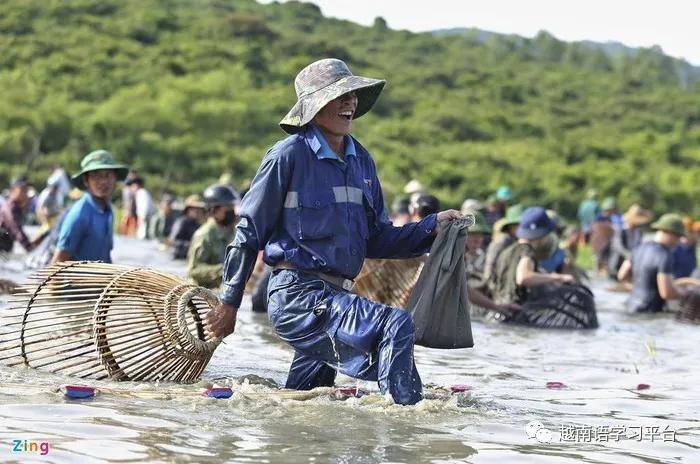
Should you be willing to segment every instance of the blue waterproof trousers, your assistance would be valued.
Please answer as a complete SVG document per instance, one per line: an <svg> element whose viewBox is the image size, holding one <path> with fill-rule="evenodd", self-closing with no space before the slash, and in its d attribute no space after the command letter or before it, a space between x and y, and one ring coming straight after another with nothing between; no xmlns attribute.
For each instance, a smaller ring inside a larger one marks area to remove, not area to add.
<svg viewBox="0 0 700 464"><path fill-rule="evenodd" d="M414 340L414 326L410 314L399 309L376 303L343 290L303 271L281 269L273 271L268 287L268 316L277 335L295 349L295 356L290 369L286 388L306 390L321 386L333 386L337 371L355 378L378 381L381 393L389 392L396 403L408 405L416 403L422 399L422 384L414 362L413 352Z"/></svg>

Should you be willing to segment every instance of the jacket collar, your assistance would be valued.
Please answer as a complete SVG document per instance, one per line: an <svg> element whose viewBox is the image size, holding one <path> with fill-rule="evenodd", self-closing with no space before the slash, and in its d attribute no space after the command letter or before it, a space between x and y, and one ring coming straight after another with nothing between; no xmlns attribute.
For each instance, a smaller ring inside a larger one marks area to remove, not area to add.
<svg viewBox="0 0 700 464"><path fill-rule="evenodd" d="M313 124L309 123L303 137L305 137L309 146L319 160L322 159L334 159L340 161L342 161L334 151L330 147L320 129ZM346 156L357 156L355 146L353 139L349 134L344 137L344 147Z"/></svg>

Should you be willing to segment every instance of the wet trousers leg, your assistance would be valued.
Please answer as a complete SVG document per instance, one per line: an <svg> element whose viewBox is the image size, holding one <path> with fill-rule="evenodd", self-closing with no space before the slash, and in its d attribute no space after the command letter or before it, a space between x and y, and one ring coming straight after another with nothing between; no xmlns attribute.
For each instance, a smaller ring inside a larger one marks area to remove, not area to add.
<svg viewBox="0 0 700 464"><path fill-rule="evenodd" d="M278 335L295 349L295 355L286 384L287 388L300 389L310 389L319 386L332 386L336 370L354 378L378 381L381 393L389 392L397 404L414 404L422 399L422 383L414 362L413 351L415 329L410 315L403 310L376 303L341 290L321 285L317 287L301 281L299 286L292 285L270 294L270 319ZM269 288L274 291L277 278L273 275Z"/></svg>

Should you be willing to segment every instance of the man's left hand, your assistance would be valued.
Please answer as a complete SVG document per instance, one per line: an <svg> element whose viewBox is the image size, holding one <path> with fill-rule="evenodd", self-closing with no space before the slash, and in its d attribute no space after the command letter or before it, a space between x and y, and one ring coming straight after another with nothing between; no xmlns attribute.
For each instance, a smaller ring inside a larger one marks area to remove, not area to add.
<svg viewBox="0 0 700 464"><path fill-rule="evenodd" d="M437 221L438 225L436 230L436 234L440 232L443 228L443 224L457 219L461 219L463 216L459 211L455 210L447 210L437 213Z"/></svg>

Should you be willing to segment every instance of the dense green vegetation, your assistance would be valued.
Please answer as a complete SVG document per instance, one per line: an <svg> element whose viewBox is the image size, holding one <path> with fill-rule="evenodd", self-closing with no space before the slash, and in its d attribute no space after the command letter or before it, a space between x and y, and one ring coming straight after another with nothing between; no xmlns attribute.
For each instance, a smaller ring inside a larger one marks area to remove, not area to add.
<svg viewBox="0 0 700 464"><path fill-rule="evenodd" d="M284 135L276 124L295 100L293 78L300 69L313 60L331 56L346 60L357 74L388 78L389 84L374 111L356 122L354 133L374 154L389 198L409 179L417 177L452 207L467 197L483 198L500 184L509 183L522 202L547 204L571 215L588 186L618 197L624 206L636 200L658 212L669 209L700 215L700 84L679 83L672 60L655 47L612 59L599 50L561 42L543 32L532 40L497 35L484 42L469 35L439 36L390 30L380 17L371 28L323 17L314 5L297 3L261 5L249 0L5 0L0 13L0 180L4 185L10 176L26 171L37 184L43 182L53 162L63 162L72 172L87 151L103 146L144 174L155 192L169 188L182 195L201 188L229 170L239 186L251 178L268 146Z"/></svg>

